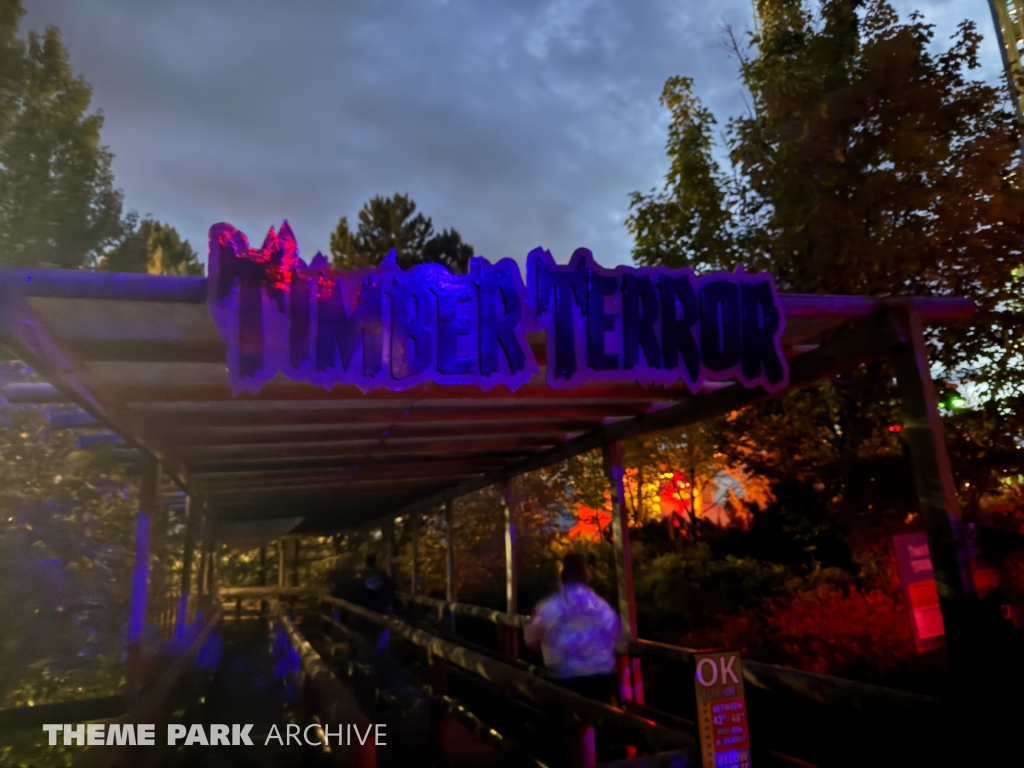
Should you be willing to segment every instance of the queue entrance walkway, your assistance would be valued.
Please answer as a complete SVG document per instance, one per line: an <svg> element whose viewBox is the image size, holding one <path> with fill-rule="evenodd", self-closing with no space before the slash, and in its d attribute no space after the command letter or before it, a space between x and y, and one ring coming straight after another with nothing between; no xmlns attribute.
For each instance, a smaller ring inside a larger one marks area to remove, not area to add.
<svg viewBox="0 0 1024 768"><path fill-rule="evenodd" d="M295 766L299 768L320 768L329 764L318 750L282 745L276 740L267 738L274 726L283 737L288 724L295 719L294 692L281 679L281 669L275 669L275 661L270 651L272 640L265 621L226 622L221 631L222 654L217 667L200 698L190 703L177 721L186 724L197 723L206 726L207 735L211 724L253 726L248 734L253 744L226 747L195 744L181 747L170 765L174 768L275 768L281 766Z"/></svg>

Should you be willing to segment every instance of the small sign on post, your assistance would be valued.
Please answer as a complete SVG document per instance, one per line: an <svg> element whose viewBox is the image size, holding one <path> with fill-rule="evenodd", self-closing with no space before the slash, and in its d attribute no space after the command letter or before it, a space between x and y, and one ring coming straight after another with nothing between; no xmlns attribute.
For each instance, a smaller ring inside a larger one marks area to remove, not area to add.
<svg viewBox="0 0 1024 768"><path fill-rule="evenodd" d="M913 638L918 653L944 646L944 628L934 574L925 531L898 535L893 537L904 598L910 618Z"/></svg>
<svg viewBox="0 0 1024 768"><path fill-rule="evenodd" d="M751 768L751 753L740 656L738 652L721 651L696 654L696 690L698 717L703 763L707 768Z"/></svg>

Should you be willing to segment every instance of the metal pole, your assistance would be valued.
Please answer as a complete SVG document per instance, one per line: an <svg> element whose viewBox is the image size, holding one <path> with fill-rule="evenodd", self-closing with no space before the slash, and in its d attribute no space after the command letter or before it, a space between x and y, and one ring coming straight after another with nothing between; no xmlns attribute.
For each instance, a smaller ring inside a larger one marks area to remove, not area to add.
<svg viewBox="0 0 1024 768"><path fill-rule="evenodd" d="M893 314L902 342L893 351L892 358L898 384L905 423L902 432L908 445L921 515L927 532L930 554L951 657L956 656L961 638L972 630L962 615L966 602L976 597L971 575L967 531L961 517L952 470L930 370L921 319L914 309L903 309Z"/></svg>
<svg viewBox="0 0 1024 768"><path fill-rule="evenodd" d="M267 586L268 575L267 564L267 545L263 544L260 548L260 586Z"/></svg>
<svg viewBox="0 0 1024 768"><path fill-rule="evenodd" d="M192 564L196 535L196 530L201 512L194 503L191 496L186 496L186 517L185 536L183 548L183 562L180 593L175 626L175 635L179 638L183 636L184 628L188 618L188 606L191 588Z"/></svg>

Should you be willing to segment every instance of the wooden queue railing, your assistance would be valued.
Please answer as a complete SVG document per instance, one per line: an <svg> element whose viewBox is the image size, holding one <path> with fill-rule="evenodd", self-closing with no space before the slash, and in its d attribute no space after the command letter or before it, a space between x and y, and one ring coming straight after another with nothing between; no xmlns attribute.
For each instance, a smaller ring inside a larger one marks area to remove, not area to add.
<svg viewBox="0 0 1024 768"><path fill-rule="evenodd" d="M321 723L350 724L368 732L372 724L360 707L351 692L336 676L298 629L287 613L285 606L275 601L271 607L277 623L287 640L290 648L298 656L302 677L300 688L308 698L311 711L316 714ZM363 744L343 745L329 743L329 736L321 731L320 738L329 745L328 754L333 765L355 768L373 768L376 764L376 748L374 740L369 738Z"/></svg>
<svg viewBox="0 0 1024 768"><path fill-rule="evenodd" d="M695 733L662 726L618 708L584 697L510 664L433 635L392 617L386 616L337 598L322 596L322 604L341 609L383 629L427 651L432 658L442 660L496 685L501 689L512 692L541 709L561 717L570 712L582 724L607 729L618 737L649 753L684 752L696 758L698 745Z"/></svg>
<svg viewBox="0 0 1024 768"><path fill-rule="evenodd" d="M852 680L819 674L773 664L744 659L743 670L745 684L764 691L791 696L818 706L851 708L859 710L878 709L888 710L935 706L941 702L935 697ZM401 601L437 611L439 622L444 620L445 614L482 620L516 633L528 624L531 617L523 614L511 614L479 606L447 601L420 595L400 594L396 595ZM325 591L311 588L243 587L221 589L220 594L227 616L232 605L240 616L243 602L268 599L277 596L288 600L319 599ZM648 640L636 639L624 644L619 648L620 653L645 660L675 662L691 664L697 650ZM502 642L504 650L509 644Z"/></svg>
<svg viewBox="0 0 1024 768"><path fill-rule="evenodd" d="M872 708L899 709L939 705L940 700L934 697L851 680L818 674L792 668L745 659L742 664L745 684L768 692L785 693L821 706L838 706L864 710ZM437 610L441 621L445 612L452 615L472 617L510 628L523 628L532 620L529 615L505 613L487 608L442 600L419 595L413 596L400 594L399 598L405 601ZM696 650L653 641L635 639L622 644L618 652L636 658L693 664Z"/></svg>

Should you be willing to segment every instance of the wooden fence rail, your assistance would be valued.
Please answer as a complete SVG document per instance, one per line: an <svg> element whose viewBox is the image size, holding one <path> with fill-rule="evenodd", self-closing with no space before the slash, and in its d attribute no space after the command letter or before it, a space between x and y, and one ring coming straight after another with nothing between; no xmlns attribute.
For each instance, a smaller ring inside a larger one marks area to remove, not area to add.
<svg viewBox="0 0 1024 768"><path fill-rule="evenodd" d="M770 692L792 695L822 706L847 707L862 710L873 708L886 710L938 705L941 701L935 697L771 664L744 659L743 666L745 684ZM399 594L401 600L462 616L469 616L511 627L525 627L532 619L528 615L504 613L477 606L448 602L434 598ZM697 650L648 640L632 640L621 645L619 652L642 659L672 661L691 664Z"/></svg>
<svg viewBox="0 0 1024 768"><path fill-rule="evenodd" d="M497 685L501 689L513 691L534 705L559 714L571 712L584 723L608 729L642 750L653 753L682 750L697 754L698 746L695 734L655 725L644 719L616 708L579 695L511 665L445 640L391 617L385 616L343 600L324 596L320 601L326 605L343 609L350 614L388 630L392 633L426 650L430 654Z"/></svg>

